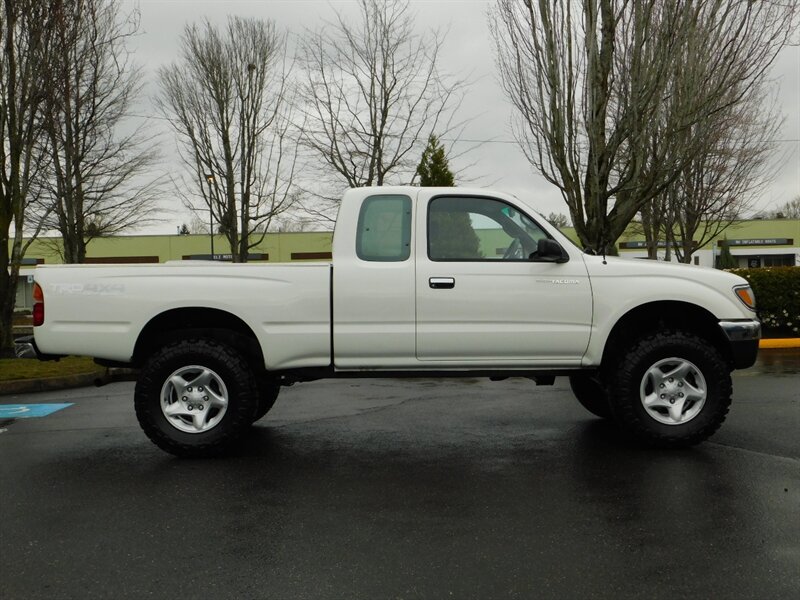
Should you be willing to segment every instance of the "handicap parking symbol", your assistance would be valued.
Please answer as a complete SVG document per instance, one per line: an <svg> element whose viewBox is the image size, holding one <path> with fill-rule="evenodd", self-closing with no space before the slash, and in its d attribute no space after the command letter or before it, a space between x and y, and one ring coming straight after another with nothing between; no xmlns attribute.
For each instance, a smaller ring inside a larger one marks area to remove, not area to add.
<svg viewBox="0 0 800 600"><path fill-rule="evenodd" d="M34 418L47 416L62 409L72 406L72 403L56 403L52 404L36 404L20 405L0 404L0 419Z"/></svg>

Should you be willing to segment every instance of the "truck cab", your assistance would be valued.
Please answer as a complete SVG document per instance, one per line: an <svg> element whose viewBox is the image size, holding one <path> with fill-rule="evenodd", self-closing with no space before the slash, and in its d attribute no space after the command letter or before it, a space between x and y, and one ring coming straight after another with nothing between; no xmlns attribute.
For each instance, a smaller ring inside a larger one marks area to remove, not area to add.
<svg viewBox="0 0 800 600"><path fill-rule="evenodd" d="M591 286L582 252L560 233L511 196L477 190L458 190L451 188L390 188L377 190L365 197L362 190L350 190L343 198L333 242L333 334L334 364L337 369L406 369L491 368L580 367L591 333L593 304Z"/></svg>

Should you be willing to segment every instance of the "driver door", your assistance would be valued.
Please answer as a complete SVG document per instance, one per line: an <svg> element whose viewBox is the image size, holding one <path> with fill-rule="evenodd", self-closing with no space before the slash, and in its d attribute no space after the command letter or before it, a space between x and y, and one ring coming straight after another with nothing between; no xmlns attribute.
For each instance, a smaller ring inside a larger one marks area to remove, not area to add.
<svg viewBox="0 0 800 600"><path fill-rule="evenodd" d="M550 237L534 221L516 206L499 198L450 195L426 196L423 190L418 198L417 231L426 233L417 237L416 308L416 351L418 360L446 363L455 362L491 367L545 364L569 366L578 366L588 344L592 314L592 296L587 272L582 257L572 255L565 263L533 262L529 256L536 251L538 239Z"/></svg>

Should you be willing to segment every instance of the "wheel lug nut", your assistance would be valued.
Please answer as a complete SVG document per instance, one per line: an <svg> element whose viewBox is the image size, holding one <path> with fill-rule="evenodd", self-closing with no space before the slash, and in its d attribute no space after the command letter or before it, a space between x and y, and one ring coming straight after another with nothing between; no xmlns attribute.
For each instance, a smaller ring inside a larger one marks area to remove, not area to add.
<svg viewBox="0 0 800 600"><path fill-rule="evenodd" d="M684 394L682 393L680 393L678 394L680 398L683 398L684 396Z"/></svg>
<svg viewBox="0 0 800 600"><path fill-rule="evenodd" d="M199 392L202 392L203 391L203 387L201 386L199 386L198 389Z"/></svg>
<svg viewBox="0 0 800 600"><path fill-rule="evenodd" d="M190 411L192 411L194 407L194 405L190 404L189 404L187 408Z"/></svg>
<svg viewBox="0 0 800 600"><path fill-rule="evenodd" d="M671 376L668 381L669 381L671 384L674 380ZM190 390L191 392L191 387Z"/></svg>
<svg viewBox="0 0 800 600"><path fill-rule="evenodd" d="M198 406L197 404L197 409L201 411L205 408L202 406L204 405L200 404Z"/></svg>
<svg viewBox="0 0 800 600"><path fill-rule="evenodd" d="M189 392L192 392L193 390L193 389L191 386L187 388L188 393Z"/></svg>
<svg viewBox="0 0 800 600"><path fill-rule="evenodd" d="M208 399L208 396L204 396L203 399L204 401L208 401L209 397Z"/></svg>
<svg viewBox="0 0 800 600"><path fill-rule="evenodd" d="M670 398L669 402L671 403L669 404L673 404L675 403L675 399L674 398Z"/></svg>
<svg viewBox="0 0 800 600"><path fill-rule="evenodd" d="M679 382L678 385L678 387L683 387L683 382Z"/></svg>
<svg viewBox="0 0 800 600"><path fill-rule="evenodd" d="M188 397L187 396L183 396L182 398L182 402L183 400L184 402L188 400Z"/></svg>
<svg viewBox="0 0 800 600"><path fill-rule="evenodd" d="M663 383L661 383L660 385L660 389L661 387L662 389L665 388L665 384Z"/></svg>
<svg viewBox="0 0 800 600"><path fill-rule="evenodd" d="M661 394L660 397L662 399L663 399L667 396L665 394Z"/></svg>

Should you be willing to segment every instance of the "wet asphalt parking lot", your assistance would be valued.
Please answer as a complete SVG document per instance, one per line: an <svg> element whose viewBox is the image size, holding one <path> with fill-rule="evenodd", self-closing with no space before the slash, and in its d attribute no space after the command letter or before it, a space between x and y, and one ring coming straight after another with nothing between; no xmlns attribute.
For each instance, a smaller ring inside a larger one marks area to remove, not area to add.
<svg viewBox="0 0 800 600"><path fill-rule="evenodd" d="M762 352L758 367L734 374L734 402L727 423L709 442L685 451L644 450L621 439L614 427L585 412L572 397L565 378L540 389L527 380L336 380L297 385L283 390L275 408L260 422L233 456L210 460L178 460L158 450L139 430L132 408L132 383L54 393L0 397L0 404L74 403L46 417L0 421L0 599L69 598L790 598L800 597L800 350Z"/></svg>

